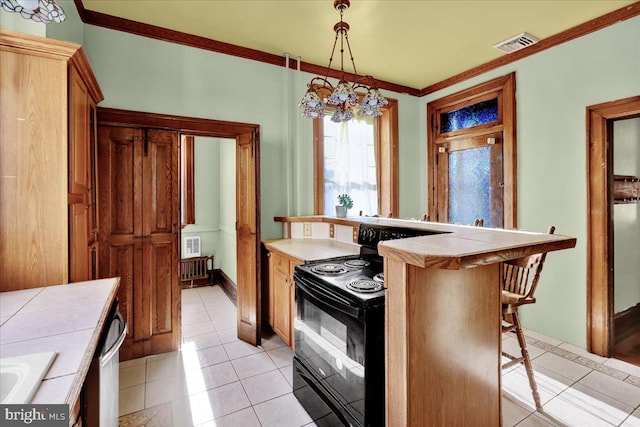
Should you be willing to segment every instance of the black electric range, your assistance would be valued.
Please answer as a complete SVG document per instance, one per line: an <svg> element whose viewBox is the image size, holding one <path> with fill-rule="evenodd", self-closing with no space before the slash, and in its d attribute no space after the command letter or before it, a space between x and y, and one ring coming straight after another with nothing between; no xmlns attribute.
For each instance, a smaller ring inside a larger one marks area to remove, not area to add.
<svg viewBox="0 0 640 427"><path fill-rule="evenodd" d="M357 242L361 245L360 255L333 258L315 261L296 266L294 276L296 302L294 376L294 394L319 426L384 426L384 379L385 375L384 350L384 308L385 292L382 257L376 252L379 241L412 237L439 233L429 230L395 227L373 224L360 224Z"/></svg>

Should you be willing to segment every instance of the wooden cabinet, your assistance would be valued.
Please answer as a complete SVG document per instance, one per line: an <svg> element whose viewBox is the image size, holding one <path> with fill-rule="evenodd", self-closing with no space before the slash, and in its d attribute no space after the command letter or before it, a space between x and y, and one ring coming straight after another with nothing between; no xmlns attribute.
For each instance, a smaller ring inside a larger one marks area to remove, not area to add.
<svg viewBox="0 0 640 427"><path fill-rule="evenodd" d="M100 277L121 277L119 292L120 309L129 327L129 332L121 352L121 360L174 350L179 347L180 333L179 305L180 291L178 277L179 249L178 242L179 219L178 212L178 133L174 131L141 128L110 126L100 124L98 128L98 184L101 189L98 202L99 223L101 231L98 244Z"/></svg>
<svg viewBox="0 0 640 427"><path fill-rule="evenodd" d="M80 45L3 30L0 31L0 230L0 291L9 291L91 279L98 266L92 264L92 248L97 231L91 204L97 190L94 184L95 162L91 155L95 146L95 130L91 128L95 121L95 105L104 98Z"/></svg>
<svg viewBox="0 0 640 427"><path fill-rule="evenodd" d="M269 260L269 323L274 331L288 346L293 348L294 340L295 293L293 278L294 267L303 262L276 251L271 251L268 256Z"/></svg>

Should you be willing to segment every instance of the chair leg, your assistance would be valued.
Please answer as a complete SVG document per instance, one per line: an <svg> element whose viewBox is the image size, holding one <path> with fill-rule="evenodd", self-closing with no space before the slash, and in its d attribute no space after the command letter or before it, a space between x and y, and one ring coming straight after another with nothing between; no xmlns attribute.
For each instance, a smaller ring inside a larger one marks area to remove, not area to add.
<svg viewBox="0 0 640 427"><path fill-rule="evenodd" d="M512 314L512 320L521 350L523 361L527 374L530 386L536 407L537 411L542 411L543 409L541 402L539 393L537 389L537 384L534 377L534 374L532 365L527 348L525 338L521 326L517 311Z"/></svg>

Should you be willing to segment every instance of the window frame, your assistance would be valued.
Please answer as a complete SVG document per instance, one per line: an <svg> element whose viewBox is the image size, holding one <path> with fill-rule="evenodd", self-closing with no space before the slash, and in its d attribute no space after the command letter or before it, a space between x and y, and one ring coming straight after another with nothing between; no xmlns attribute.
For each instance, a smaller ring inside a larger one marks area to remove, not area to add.
<svg viewBox="0 0 640 427"><path fill-rule="evenodd" d="M398 100L387 98L388 104L381 108L382 115L375 118L374 123L374 144L380 164L376 171L379 183L378 194L378 210L380 215L392 218L397 218L399 214L399 201L398 118ZM324 215L324 133L323 118L313 119L314 171L314 215Z"/></svg>
<svg viewBox="0 0 640 427"><path fill-rule="evenodd" d="M496 132L502 132L503 156L503 220L505 229L515 229L517 225L517 182L516 169L517 165L516 148L516 85L515 72L444 97L427 104L427 153L428 211L429 219L433 221L440 220L438 213L438 203L444 197L448 198L448 194L442 194L448 190L442 184L443 179L438 179L438 168L437 161L439 149L447 146L450 142L467 138L486 136ZM445 133L440 132L440 124L441 114L496 97L498 101L498 121Z"/></svg>

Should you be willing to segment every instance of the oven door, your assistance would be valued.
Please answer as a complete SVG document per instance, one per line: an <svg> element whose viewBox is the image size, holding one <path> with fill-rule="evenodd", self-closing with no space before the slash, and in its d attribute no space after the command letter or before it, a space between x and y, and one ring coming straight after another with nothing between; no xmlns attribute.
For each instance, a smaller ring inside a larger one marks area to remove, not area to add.
<svg viewBox="0 0 640 427"><path fill-rule="evenodd" d="M327 288L296 272L294 276L296 304L297 308L295 324L295 358L306 368L308 375L312 375L320 391L329 394L329 398L335 401L360 423L364 425L365 373L365 328L362 308L338 295L330 292Z"/></svg>

